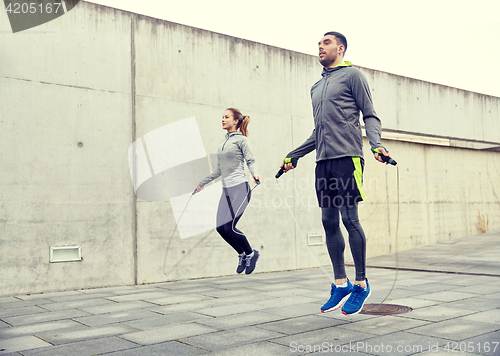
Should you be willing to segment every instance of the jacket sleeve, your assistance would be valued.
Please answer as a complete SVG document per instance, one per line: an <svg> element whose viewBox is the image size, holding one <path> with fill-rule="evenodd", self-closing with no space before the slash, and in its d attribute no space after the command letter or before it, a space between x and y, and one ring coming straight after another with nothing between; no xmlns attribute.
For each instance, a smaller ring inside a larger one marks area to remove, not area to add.
<svg viewBox="0 0 500 356"><path fill-rule="evenodd" d="M358 70L356 70L351 77L351 89L358 108L362 113L366 134L372 148L383 147L380 142L381 138L381 122L376 113L374 108L370 90L368 83L364 75Z"/></svg>
<svg viewBox="0 0 500 356"><path fill-rule="evenodd" d="M217 165L217 167L214 172L210 175L204 178L199 184L202 187L214 180L218 178L221 174L220 164L218 160Z"/></svg>
<svg viewBox="0 0 500 356"><path fill-rule="evenodd" d="M308 139L301 145L287 154L286 158L301 158L313 151L316 147L316 137L315 128L312 133Z"/></svg>
<svg viewBox="0 0 500 356"><path fill-rule="evenodd" d="M251 151L250 143L248 139L249 138L244 137L241 141L240 146L241 151L249 169L251 173L252 177L254 176L252 175L258 174L256 162L254 157Z"/></svg>

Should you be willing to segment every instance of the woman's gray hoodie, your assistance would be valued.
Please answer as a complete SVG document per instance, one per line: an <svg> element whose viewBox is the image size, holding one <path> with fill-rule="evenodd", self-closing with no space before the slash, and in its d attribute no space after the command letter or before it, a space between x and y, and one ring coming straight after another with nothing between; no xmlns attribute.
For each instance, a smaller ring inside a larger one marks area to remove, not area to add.
<svg viewBox="0 0 500 356"><path fill-rule="evenodd" d="M244 171L244 167L243 163L245 160L252 175L257 174L257 166L250 147L249 139L237 130L236 132L227 133L224 140L218 145L217 156L218 160L216 169L212 174L204 178L199 184L203 186L214 180L220 176L222 176L222 183L224 187L231 187L248 181L247 180Z"/></svg>

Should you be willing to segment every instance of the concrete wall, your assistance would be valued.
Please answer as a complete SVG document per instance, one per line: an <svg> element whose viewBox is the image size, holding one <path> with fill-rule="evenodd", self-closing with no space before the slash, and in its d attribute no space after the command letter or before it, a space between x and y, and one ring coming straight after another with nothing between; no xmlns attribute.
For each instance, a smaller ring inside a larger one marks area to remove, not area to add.
<svg viewBox="0 0 500 356"><path fill-rule="evenodd" d="M466 91L459 89L417 80L378 71L363 69L370 83L378 113L383 119L385 128L410 132L427 135L434 135L462 139L498 143L500 139L499 98Z"/></svg>
<svg viewBox="0 0 500 356"><path fill-rule="evenodd" d="M284 155L306 139L313 128L309 89L320 78L321 67L315 57L80 1L74 11L32 30L10 35L6 14L0 11L0 153L4 169L0 179L1 212L0 225L0 295L10 295L234 274L236 255L214 230L184 240L172 233L175 222L169 202L137 200L132 184L127 154L130 144L159 127L195 115L206 151L213 154L224 133L220 128L220 117L225 108L232 106L251 116L250 137L263 184L253 191L252 201L239 225L254 247L263 253L257 270L262 272L330 264L325 245L307 247L307 234L323 232L313 186L314 153L300 160L298 168L280 179L283 192L300 224L296 227L273 178ZM373 161L365 141L365 189L369 199L359 210L368 240L369 257L500 228L500 191L494 184L500 172L499 152L456 147L498 147L500 143L500 99L362 68L370 83L378 113L387 131L384 142L400 165L400 212L399 235L396 243L398 209L396 170ZM49 246L82 245L82 262L49 263Z"/></svg>
<svg viewBox="0 0 500 356"><path fill-rule="evenodd" d="M130 45L131 15L82 3L76 9L64 16L27 32L8 34L10 29L6 13L0 10L0 132L2 171L0 182L1 199L0 256L0 294L5 295L134 283L133 237L134 207L126 156L122 153L132 140ZM84 261L76 263L49 263L49 246L82 245Z"/></svg>

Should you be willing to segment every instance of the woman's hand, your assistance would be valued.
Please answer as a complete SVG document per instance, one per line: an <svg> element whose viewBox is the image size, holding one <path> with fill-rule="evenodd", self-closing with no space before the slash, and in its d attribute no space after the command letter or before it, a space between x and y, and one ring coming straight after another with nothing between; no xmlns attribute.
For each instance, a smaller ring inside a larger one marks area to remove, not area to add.
<svg viewBox="0 0 500 356"><path fill-rule="evenodd" d="M204 189L204 187L200 185L198 185L196 189L196 193L197 193Z"/></svg>
<svg viewBox="0 0 500 356"><path fill-rule="evenodd" d="M255 184L260 184L260 178L258 174L254 174L253 177Z"/></svg>

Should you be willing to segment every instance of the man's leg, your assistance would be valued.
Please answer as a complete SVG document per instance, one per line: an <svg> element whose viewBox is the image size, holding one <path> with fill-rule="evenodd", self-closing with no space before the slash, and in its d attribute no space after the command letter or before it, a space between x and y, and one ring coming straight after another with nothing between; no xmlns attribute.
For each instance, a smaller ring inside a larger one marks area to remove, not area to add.
<svg viewBox="0 0 500 356"><path fill-rule="evenodd" d="M362 309L367 299L370 295L370 287L365 275L366 255L366 238L359 222L358 211L357 204L348 205L350 204L340 207L343 222L349 234L349 239L351 251L354 260L356 273L356 280L348 300L345 303L342 308L342 313L346 315L351 315L359 313Z"/></svg>
<svg viewBox="0 0 500 356"><path fill-rule="evenodd" d="M322 208L322 221L325 232L328 251L332 264L334 272L335 280L341 282L340 284L346 282L347 275L346 277L344 258L345 242L340 227L339 207L330 207L328 208Z"/></svg>
<svg viewBox="0 0 500 356"><path fill-rule="evenodd" d="M365 273L366 265L366 237L359 221L358 210L357 203L352 205L345 205L340 208L343 223L349 235L349 240L351 252L354 261L356 273L356 279L355 284L359 284L364 288L366 288L366 283L365 281L366 277Z"/></svg>
<svg viewBox="0 0 500 356"><path fill-rule="evenodd" d="M345 242L340 229L339 207L330 207L328 208L322 208L322 220L325 231L328 251L332 262L334 273L335 283L331 285L330 299L321 307L321 312L327 312L332 311L342 306L349 296L352 289L352 284L348 281L345 270L344 257Z"/></svg>

